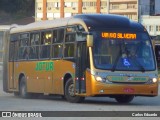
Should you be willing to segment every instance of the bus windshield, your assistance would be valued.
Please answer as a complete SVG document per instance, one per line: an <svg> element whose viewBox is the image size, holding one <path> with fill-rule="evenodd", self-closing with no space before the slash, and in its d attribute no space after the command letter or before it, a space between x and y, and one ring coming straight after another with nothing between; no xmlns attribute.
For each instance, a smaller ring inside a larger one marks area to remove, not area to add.
<svg viewBox="0 0 160 120"><path fill-rule="evenodd" d="M94 32L93 31L94 39L93 54L94 58L94 62L95 68L100 69L115 71L141 71L143 72L148 71L155 70L155 63L153 51L150 39L148 35L144 32L137 32L139 33L133 32L115 32L98 31Z"/></svg>

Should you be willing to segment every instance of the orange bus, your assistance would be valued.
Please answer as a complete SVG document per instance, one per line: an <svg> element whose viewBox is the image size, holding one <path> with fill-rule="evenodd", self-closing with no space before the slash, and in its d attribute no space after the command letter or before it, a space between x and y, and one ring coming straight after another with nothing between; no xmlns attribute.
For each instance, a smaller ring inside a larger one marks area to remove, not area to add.
<svg viewBox="0 0 160 120"><path fill-rule="evenodd" d="M116 101L122 103L128 103L132 101L135 96L158 96L158 76L154 51L150 38L145 28L141 24L131 21L127 18L122 16L116 15L87 14L85 15L76 15L70 18L65 18L47 21L36 22L23 26L13 28L9 31L9 37L5 41L5 50L3 78L3 87L5 92L14 92L14 94L26 98L31 97L37 94L58 95L64 96L69 102L79 102L83 101L85 97L92 96L105 96L115 98Z"/></svg>

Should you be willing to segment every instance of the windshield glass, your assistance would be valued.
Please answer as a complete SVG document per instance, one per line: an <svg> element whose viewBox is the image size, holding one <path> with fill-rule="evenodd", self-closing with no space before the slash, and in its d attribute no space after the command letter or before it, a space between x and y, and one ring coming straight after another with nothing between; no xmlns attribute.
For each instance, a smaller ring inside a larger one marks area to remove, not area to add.
<svg viewBox="0 0 160 120"><path fill-rule="evenodd" d="M102 69L114 71L118 70L129 71L142 71L142 72L151 70L155 70L155 64L153 52L151 43L150 39L146 33L124 32L107 32L101 31L97 32L93 32L94 38L93 54L94 58L94 64L97 69Z"/></svg>

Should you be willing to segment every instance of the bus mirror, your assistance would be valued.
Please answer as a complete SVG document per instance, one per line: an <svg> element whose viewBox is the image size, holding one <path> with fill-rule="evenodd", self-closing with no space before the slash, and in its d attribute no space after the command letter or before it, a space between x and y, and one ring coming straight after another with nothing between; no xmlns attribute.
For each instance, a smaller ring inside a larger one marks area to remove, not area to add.
<svg viewBox="0 0 160 120"><path fill-rule="evenodd" d="M87 38L87 47L93 47L93 35L89 35L88 33Z"/></svg>

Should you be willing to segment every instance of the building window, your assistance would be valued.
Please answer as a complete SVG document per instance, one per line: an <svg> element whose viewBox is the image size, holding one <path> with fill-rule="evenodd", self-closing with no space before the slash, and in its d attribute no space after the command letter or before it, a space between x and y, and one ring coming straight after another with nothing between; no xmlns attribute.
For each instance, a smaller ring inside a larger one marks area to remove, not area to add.
<svg viewBox="0 0 160 120"><path fill-rule="evenodd" d="M111 4L110 7L110 9L119 9L120 8L120 4Z"/></svg>
<svg viewBox="0 0 160 120"><path fill-rule="evenodd" d="M71 2L65 2L65 7L71 7Z"/></svg>
<svg viewBox="0 0 160 120"><path fill-rule="evenodd" d="M58 2L54 2L54 7L59 8L60 7L60 3Z"/></svg>
<svg viewBox="0 0 160 120"><path fill-rule="evenodd" d="M152 32L153 32L153 26L151 24L149 27L149 31Z"/></svg>
<svg viewBox="0 0 160 120"><path fill-rule="evenodd" d="M136 4L127 4L127 8L130 9L136 9L137 8Z"/></svg>
<svg viewBox="0 0 160 120"><path fill-rule="evenodd" d="M159 32L160 30L160 25L158 26L157 24L156 29L156 31Z"/></svg>
<svg viewBox="0 0 160 120"><path fill-rule="evenodd" d="M42 10L43 6L43 3L39 2L37 3L36 4L37 10Z"/></svg>
<svg viewBox="0 0 160 120"><path fill-rule="evenodd" d="M52 2L48 2L47 4L47 8L48 10L52 10L53 7L54 9L54 3Z"/></svg>
<svg viewBox="0 0 160 120"><path fill-rule="evenodd" d="M71 6L76 8L77 6L78 8L78 3L77 2L73 2L72 1Z"/></svg>
<svg viewBox="0 0 160 120"><path fill-rule="evenodd" d="M83 2L82 5L83 3L83 7L95 7L96 6L96 2Z"/></svg>
<svg viewBox="0 0 160 120"><path fill-rule="evenodd" d="M55 18L60 18L60 13L54 13L53 16Z"/></svg>
<svg viewBox="0 0 160 120"><path fill-rule="evenodd" d="M107 1L101 1L101 7L106 7L107 5Z"/></svg>
<svg viewBox="0 0 160 120"><path fill-rule="evenodd" d="M43 13L37 13L37 18L42 18L43 17Z"/></svg>

